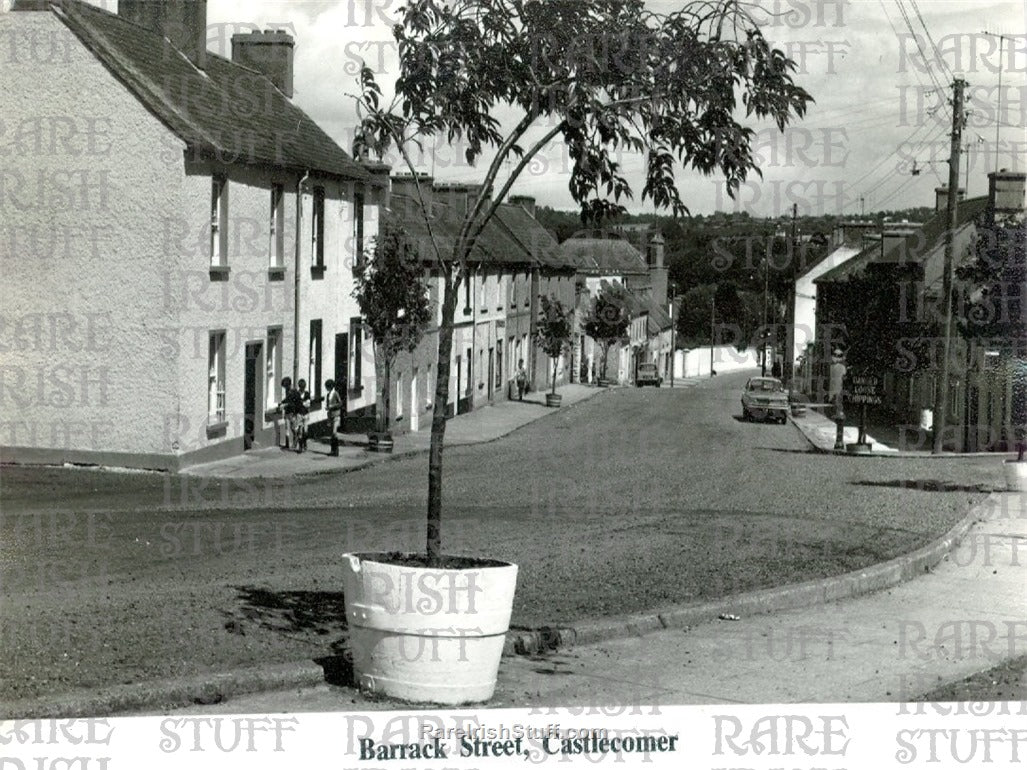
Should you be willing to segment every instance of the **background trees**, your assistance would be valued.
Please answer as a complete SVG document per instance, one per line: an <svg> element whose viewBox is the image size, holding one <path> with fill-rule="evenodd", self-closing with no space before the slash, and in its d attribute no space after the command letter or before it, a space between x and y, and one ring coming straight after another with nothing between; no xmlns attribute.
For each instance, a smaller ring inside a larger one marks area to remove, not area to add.
<svg viewBox="0 0 1027 770"><path fill-rule="evenodd" d="M614 344L627 341L627 332L631 320L629 312L620 300L609 287L603 287L594 299L582 323L583 330L599 344L601 353L599 379L608 379L607 371L609 352Z"/></svg>

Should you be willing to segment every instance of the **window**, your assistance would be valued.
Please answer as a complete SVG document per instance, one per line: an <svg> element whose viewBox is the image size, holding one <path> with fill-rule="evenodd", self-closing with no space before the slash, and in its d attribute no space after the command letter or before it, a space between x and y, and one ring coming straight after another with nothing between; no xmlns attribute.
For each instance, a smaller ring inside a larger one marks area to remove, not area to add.
<svg viewBox="0 0 1027 770"><path fill-rule="evenodd" d="M361 363L362 341L362 318L355 317L350 319L350 358L349 367L351 390L360 390L362 387L362 370Z"/></svg>
<svg viewBox="0 0 1027 770"><path fill-rule="evenodd" d="M284 186L280 184L272 184L271 189L269 226L269 268L284 268Z"/></svg>
<svg viewBox="0 0 1027 770"><path fill-rule="evenodd" d="M266 350L266 397L267 401L266 408L270 410L277 408L282 368L282 331L280 327L268 328Z"/></svg>
<svg viewBox="0 0 1027 770"><path fill-rule="evenodd" d="M464 290L465 288L464 297L464 314L471 314L471 288L472 277L470 272L466 271L464 274Z"/></svg>
<svg viewBox="0 0 1027 770"><path fill-rule="evenodd" d="M397 419L403 416L403 376L401 372L396 375L396 380L394 405L394 414Z"/></svg>
<svg viewBox="0 0 1027 770"><path fill-rule="evenodd" d="M469 396L473 391L473 387L472 383L473 379L473 370L472 349L467 347L466 352L467 378L466 379L466 392Z"/></svg>
<svg viewBox="0 0 1027 770"><path fill-rule="evenodd" d="M486 375L484 364L484 350L479 350L478 364L479 374L483 379ZM479 382L479 387L485 384L483 382Z"/></svg>
<svg viewBox="0 0 1027 770"><path fill-rule="evenodd" d="M313 318L310 322L308 385L312 400L317 400L321 398L322 358L322 320Z"/></svg>
<svg viewBox="0 0 1027 770"><path fill-rule="evenodd" d="M498 389L502 388L503 372L503 364L502 349L503 341L497 338L495 345L496 345L495 350L496 359L495 364L495 378L494 387Z"/></svg>
<svg viewBox="0 0 1027 770"><path fill-rule="evenodd" d="M315 187L313 192L312 251L312 266L316 268L324 268L325 199L325 191L323 187Z"/></svg>
<svg viewBox="0 0 1027 770"><path fill-rule="evenodd" d="M524 307L528 307L530 304L530 296L531 292L530 287L530 275L529 271L525 271L523 285Z"/></svg>
<svg viewBox="0 0 1027 770"><path fill-rule="evenodd" d="M433 367L431 363L427 364L425 387L425 404L426 408L431 406L435 385L433 378Z"/></svg>
<svg viewBox="0 0 1027 770"><path fill-rule="evenodd" d="M479 304L483 313L487 311L487 276L484 271L482 271L479 283Z"/></svg>
<svg viewBox="0 0 1027 770"><path fill-rule="evenodd" d="M221 423L226 421L225 386L225 339L226 335L224 331L210 332L209 341L208 374L208 423Z"/></svg>
<svg viewBox="0 0 1027 770"><path fill-rule="evenodd" d="M211 259L210 263L212 267L227 267L228 247L228 224L227 220L228 206L228 187L227 178L222 175L214 175L212 179L211 206L211 219L210 228L211 234L210 253Z"/></svg>
<svg viewBox="0 0 1027 770"><path fill-rule="evenodd" d="M364 218L365 200L363 192L357 192L354 197L353 211L354 223L354 265L359 266L363 264L364 254Z"/></svg>

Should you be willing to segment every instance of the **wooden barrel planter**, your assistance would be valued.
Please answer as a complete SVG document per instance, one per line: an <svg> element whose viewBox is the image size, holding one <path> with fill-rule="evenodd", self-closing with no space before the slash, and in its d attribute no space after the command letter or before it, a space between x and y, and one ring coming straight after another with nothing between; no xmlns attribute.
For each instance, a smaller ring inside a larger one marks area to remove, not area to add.
<svg viewBox="0 0 1027 770"><path fill-rule="evenodd" d="M556 408L560 407L562 402L562 395L560 394L546 393L546 403L547 407L551 407Z"/></svg>
<svg viewBox="0 0 1027 770"><path fill-rule="evenodd" d="M372 452L391 453L394 447L394 441L392 435L388 433L373 432L368 434L369 443L368 444L368 450Z"/></svg>

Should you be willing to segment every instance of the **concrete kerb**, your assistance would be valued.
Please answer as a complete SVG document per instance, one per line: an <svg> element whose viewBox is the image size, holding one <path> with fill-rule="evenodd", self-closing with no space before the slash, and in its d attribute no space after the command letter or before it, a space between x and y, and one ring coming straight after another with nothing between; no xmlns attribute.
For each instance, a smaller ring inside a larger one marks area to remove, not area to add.
<svg viewBox="0 0 1027 770"><path fill-rule="evenodd" d="M97 690L77 691L47 699L13 701L0 705L0 719L43 719L101 717L217 703L234 696L299 687L311 687L325 683L325 670L312 660L303 662L247 668L226 672L115 686Z"/></svg>
<svg viewBox="0 0 1027 770"><path fill-rule="evenodd" d="M945 452L937 454L926 450L922 451L901 450L869 452L850 452L844 449L826 448L820 446L806 430L804 425L790 416L790 420L809 445L811 453L850 457L855 458L926 458L947 459L972 458L985 456L992 457L1002 457L1006 454L993 452L962 453L954 452ZM1013 457L1016 453L1005 453Z"/></svg>
<svg viewBox="0 0 1027 770"><path fill-rule="evenodd" d="M642 635L652 631L671 628L685 628L718 619L724 615L758 614L808 607L879 591L910 580L929 571L959 544L973 526L983 518L996 492L974 508L945 534L913 552L866 568L835 576L767 589L762 589L701 603L671 607L615 618L604 618L530 630L518 630L508 634L504 648L504 655L535 655L574 645Z"/></svg>

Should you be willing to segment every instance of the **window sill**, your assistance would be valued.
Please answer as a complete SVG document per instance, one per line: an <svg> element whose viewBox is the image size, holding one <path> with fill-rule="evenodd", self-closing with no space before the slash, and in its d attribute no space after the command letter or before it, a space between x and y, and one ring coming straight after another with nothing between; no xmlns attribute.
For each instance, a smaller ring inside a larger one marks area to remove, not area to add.
<svg viewBox="0 0 1027 770"><path fill-rule="evenodd" d="M209 268L209 276L212 281L222 281L227 280L230 272L230 267L227 265L211 265Z"/></svg>
<svg viewBox="0 0 1027 770"><path fill-rule="evenodd" d="M286 271L284 266L274 266L268 268L268 280L273 281L279 281L284 280Z"/></svg>
<svg viewBox="0 0 1027 770"><path fill-rule="evenodd" d="M228 424L227 420L216 421L218 422L209 423L206 427L206 435L207 439L224 437L227 433L227 428Z"/></svg>

